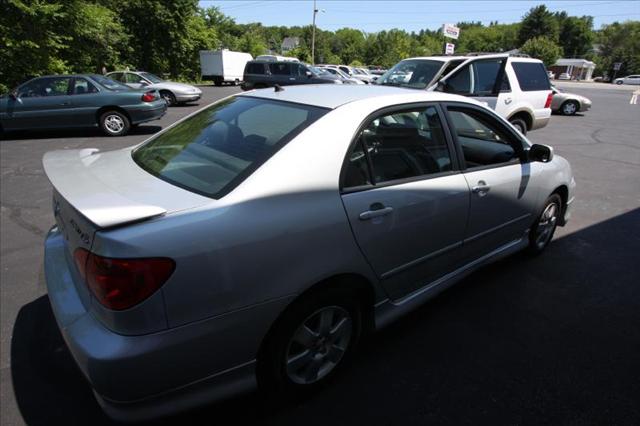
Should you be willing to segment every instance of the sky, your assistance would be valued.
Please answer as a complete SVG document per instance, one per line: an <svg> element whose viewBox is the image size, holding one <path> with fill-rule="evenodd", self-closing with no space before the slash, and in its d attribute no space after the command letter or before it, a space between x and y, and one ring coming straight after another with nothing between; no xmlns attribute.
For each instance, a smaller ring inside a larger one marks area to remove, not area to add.
<svg viewBox="0 0 640 426"><path fill-rule="evenodd" d="M464 21L481 21L485 24L496 20L500 23L508 23L519 22L524 14L531 8L544 3L552 12L565 10L569 15L589 15L594 17L594 28L599 29L602 25L625 20L640 20L640 0L616 1L582 1L578 0L570 1L403 1L395 0L361 1L317 0L317 8L325 11L317 14L316 23L319 28L333 31L345 27L357 28L365 32L374 32L396 28L403 29L410 32L422 29L436 29L445 23L454 23ZM201 0L200 7L217 6L227 15L235 19L237 23L260 22L264 25L302 26L312 24L313 1L277 0L256 1L220 0Z"/></svg>

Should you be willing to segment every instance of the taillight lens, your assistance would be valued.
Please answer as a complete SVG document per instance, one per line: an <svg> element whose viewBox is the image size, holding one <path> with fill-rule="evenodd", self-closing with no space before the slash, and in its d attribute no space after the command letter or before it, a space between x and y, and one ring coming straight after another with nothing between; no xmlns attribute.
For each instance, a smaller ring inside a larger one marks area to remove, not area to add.
<svg viewBox="0 0 640 426"><path fill-rule="evenodd" d="M144 102L151 102L155 100L156 99L156 95L154 91L149 91L145 93L144 93L141 99Z"/></svg>
<svg viewBox="0 0 640 426"><path fill-rule="evenodd" d="M74 258L80 274L95 297L104 306L113 310L123 310L133 307L148 298L162 286L172 274L175 268L175 262L168 258L141 258L129 259L107 258L91 253L85 249L79 248L74 253Z"/></svg>
<svg viewBox="0 0 640 426"><path fill-rule="evenodd" d="M551 105L553 97L553 93L552 92L548 94L545 104L544 108L549 108Z"/></svg>

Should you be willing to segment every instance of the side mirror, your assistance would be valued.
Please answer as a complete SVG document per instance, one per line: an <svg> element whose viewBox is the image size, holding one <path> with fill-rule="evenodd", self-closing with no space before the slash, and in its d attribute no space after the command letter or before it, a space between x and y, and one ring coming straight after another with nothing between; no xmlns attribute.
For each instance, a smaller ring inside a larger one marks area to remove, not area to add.
<svg viewBox="0 0 640 426"><path fill-rule="evenodd" d="M549 146L540 144L535 144L530 147L528 154L529 161L546 163L551 161L553 158L553 148Z"/></svg>
<svg viewBox="0 0 640 426"><path fill-rule="evenodd" d="M309 78L311 78L313 74L309 71L307 70L305 73L305 75Z"/></svg>
<svg viewBox="0 0 640 426"><path fill-rule="evenodd" d="M436 85L435 90L436 91L441 92L445 92L446 90L446 84L445 80L439 80Z"/></svg>

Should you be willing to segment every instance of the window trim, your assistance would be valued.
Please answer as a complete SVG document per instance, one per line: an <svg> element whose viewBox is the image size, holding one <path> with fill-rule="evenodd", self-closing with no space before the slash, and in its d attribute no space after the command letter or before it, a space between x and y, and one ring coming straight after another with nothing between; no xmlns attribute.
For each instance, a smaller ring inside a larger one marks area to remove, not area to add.
<svg viewBox="0 0 640 426"><path fill-rule="evenodd" d="M37 77L26 82L21 85L17 87L18 94L22 87L39 80L52 79L60 79L69 78L69 84L67 89L67 93L63 95L37 96L24 98L25 99L36 98L40 98L47 99L59 97L70 96L71 92L72 84L73 79L74 81L74 76L67 76L61 75L63 76L49 76ZM23 99L21 95L17 98Z"/></svg>
<svg viewBox="0 0 640 426"><path fill-rule="evenodd" d="M70 96L79 96L91 94L95 95L96 93L100 93L101 89L98 84L91 79L87 77L79 76L74 76L72 80L70 92L71 92ZM73 92L75 92L75 88L76 80L80 80L78 79L83 79L85 80L94 87L97 91L98 92L86 92L82 94L77 94Z"/></svg>
<svg viewBox="0 0 640 426"><path fill-rule="evenodd" d="M462 173L461 164L459 159L459 155L452 139L452 134L448 125L441 103L436 101L430 101L428 102L416 102L394 105L381 108L367 115L358 127L354 135L352 136L350 144L344 157L339 177L339 190L341 194L348 194L378 188L399 185L412 182L432 179ZM418 108L426 108L429 107L435 107L438 113L438 118L440 119L447 147L450 154L452 170L442 172L386 181L376 184L373 178L373 167L371 159L367 150L364 152L367 159L367 170L371 184L345 188L344 183L349 162L349 159L355 148L359 139L361 133L372 121L381 116L396 112L411 110Z"/></svg>
<svg viewBox="0 0 640 426"><path fill-rule="evenodd" d="M525 164L530 162L527 155L529 144L525 139L514 130L502 123L502 118L492 110L487 109L476 105L460 102L443 102L442 107L451 136L454 141L456 152L460 160L460 170L464 173L503 167L515 164ZM485 114L491 124L497 127L508 135L513 137L515 141L520 142L519 148L513 145L514 140L509 143L516 151L518 157L506 162L474 167L467 167L461 145L458 140L453 121L449 113L450 108L461 110L469 110L479 114Z"/></svg>

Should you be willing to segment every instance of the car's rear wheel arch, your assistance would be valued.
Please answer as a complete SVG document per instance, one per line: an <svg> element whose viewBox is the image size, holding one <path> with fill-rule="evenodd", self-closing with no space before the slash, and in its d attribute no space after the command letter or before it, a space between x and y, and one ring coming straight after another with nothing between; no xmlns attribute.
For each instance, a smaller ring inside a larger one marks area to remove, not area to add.
<svg viewBox="0 0 640 426"><path fill-rule="evenodd" d="M519 119L523 120L526 125L526 131L530 130L533 124L533 118L531 114L529 112L525 111L518 111L509 117L508 121L512 122L514 120Z"/></svg>

